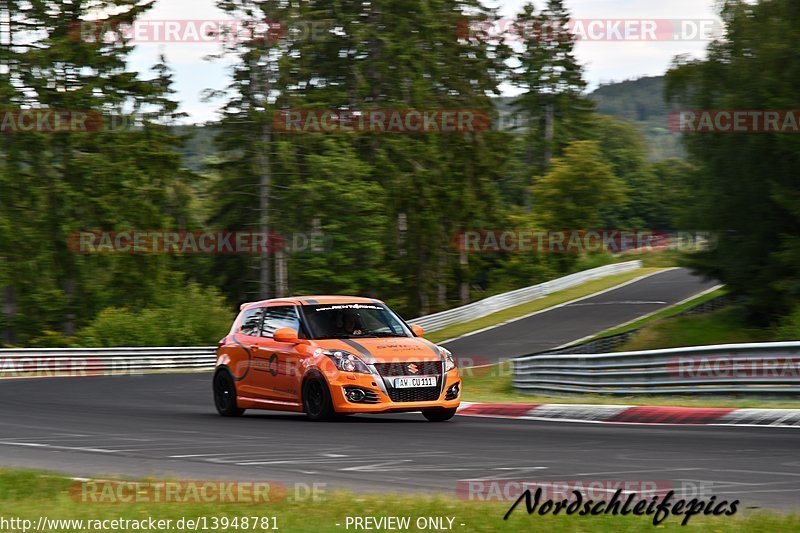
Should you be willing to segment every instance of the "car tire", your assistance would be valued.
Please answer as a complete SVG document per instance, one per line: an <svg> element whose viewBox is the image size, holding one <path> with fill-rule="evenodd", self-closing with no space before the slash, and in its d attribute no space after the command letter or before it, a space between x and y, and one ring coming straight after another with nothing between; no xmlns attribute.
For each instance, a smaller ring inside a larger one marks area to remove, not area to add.
<svg viewBox="0 0 800 533"><path fill-rule="evenodd" d="M213 380L214 403L217 410L220 415L226 417L237 417L242 415L246 409L239 408L237 404L237 395L234 381L229 371L225 370L221 370L215 373Z"/></svg>
<svg viewBox="0 0 800 533"><path fill-rule="evenodd" d="M429 409L421 411L423 415L429 422L442 422L447 421L454 417L457 411L456 408L447 409L443 408L438 408L434 409Z"/></svg>
<svg viewBox="0 0 800 533"><path fill-rule="evenodd" d="M326 381L320 376L312 376L304 381L302 391L304 411L309 420L316 421L327 421L333 419L336 415L329 388Z"/></svg>

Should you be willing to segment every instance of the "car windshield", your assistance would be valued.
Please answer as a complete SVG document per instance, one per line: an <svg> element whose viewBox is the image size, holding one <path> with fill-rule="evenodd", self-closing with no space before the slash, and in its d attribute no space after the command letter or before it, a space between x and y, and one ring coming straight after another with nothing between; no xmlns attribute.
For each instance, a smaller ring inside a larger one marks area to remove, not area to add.
<svg viewBox="0 0 800 533"><path fill-rule="evenodd" d="M391 311L386 307L376 304L355 304L348 304L309 305L303 307L306 323L313 339L376 338L381 337L409 337L413 335L402 321Z"/></svg>

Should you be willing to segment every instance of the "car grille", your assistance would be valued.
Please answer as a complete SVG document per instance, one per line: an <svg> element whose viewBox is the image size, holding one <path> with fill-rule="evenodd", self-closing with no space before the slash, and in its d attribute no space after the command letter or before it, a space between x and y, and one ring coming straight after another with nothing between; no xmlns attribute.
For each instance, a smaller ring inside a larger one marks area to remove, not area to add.
<svg viewBox="0 0 800 533"><path fill-rule="evenodd" d="M389 388L388 390L390 398L394 402L414 402L437 401L440 395L440 388L438 387L430 387L406 389L399 389Z"/></svg>
<svg viewBox="0 0 800 533"><path fill-rule="evenodd" d="M430 361L428 362L378 363L374 364L376 368L381 375L386 377L407 376L439 376L442 372L442 365L441 361ZM417 372L412 372L409 368L410 365L416 365Z"/></svg>

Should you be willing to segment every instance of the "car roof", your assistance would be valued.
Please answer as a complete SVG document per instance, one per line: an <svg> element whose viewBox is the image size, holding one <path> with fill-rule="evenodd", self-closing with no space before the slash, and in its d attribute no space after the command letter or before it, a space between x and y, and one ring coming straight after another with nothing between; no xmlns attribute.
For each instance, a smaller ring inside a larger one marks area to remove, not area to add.
<svg viewBox="0 0 800 533"><path fill-rule="evenodd" d="M243 310L255 307L261 307L269 305L306 305L329 304L346 304L350 303L367 304L384 304L381 300L370 298L352 296L330 295L317 295L315 296L303 296L264 300L255 302L249 302L241 305L240 310Z"/></svg>

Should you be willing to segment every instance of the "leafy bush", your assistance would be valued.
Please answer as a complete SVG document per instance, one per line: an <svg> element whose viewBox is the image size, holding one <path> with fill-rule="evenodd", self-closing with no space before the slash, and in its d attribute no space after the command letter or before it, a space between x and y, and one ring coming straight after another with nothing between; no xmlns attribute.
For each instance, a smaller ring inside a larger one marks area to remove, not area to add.
<svg viewBox="0 0 800 533"><path fill-rule="evenodd" d="M159 303L153 306L137 310L128 308L106 308L93 320L91 324L79 332L76 338L76 346L85 347L146 346L202 346L214 344L229 331L234 314L224 299L217 290L204 288L196 284L190 284L161 298Z"/></svg>
<svg viewBox="0 0 800 533"><path fill-rule="evenodd" d="M775 340L786 341L800 340L800 307L796 307L792 313L782 319L776 328Z"/></svg>

